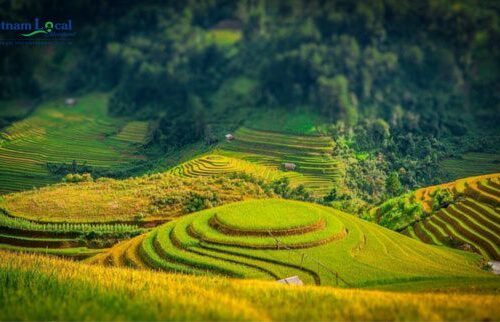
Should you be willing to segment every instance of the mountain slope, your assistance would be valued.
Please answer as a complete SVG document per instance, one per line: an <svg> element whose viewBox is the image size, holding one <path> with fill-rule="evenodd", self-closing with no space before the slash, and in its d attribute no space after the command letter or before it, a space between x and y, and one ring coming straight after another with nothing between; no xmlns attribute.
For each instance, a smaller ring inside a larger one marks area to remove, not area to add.
<svg viewBox="0 0 500 322"><path fill-rule="evenodd" d="M284 169L284 163L290 163L295 165L294 176L290 176L290 182L292 186L303 185L315 195L320 196L327 194L335 186L338 178L342 176L343 170L342 163L332 157L334 142L329 136L300 136L274 132L253 130L241 127L234 135L235 139L221 145L221 153L274 168L275 169Z"/></svg>
<svg viewBox="0 0 500 322"><path fill-rule="evenodd" d="M0 132L0 193L5 193L39 187L59 181L62 175L57 175L49 171L47 163L53 163L56 167L66 164L69 168L74 160L77 164L102 170L123 166L135 160L140 160L145 158L138 154L138 145L145 143L148 127L146 122L128 122L123 119L113 118L107 115L107 94L90 94L78 99L74 106L64 105L62 99L49 101L42 104L30 116L7 127Z"/></svg>

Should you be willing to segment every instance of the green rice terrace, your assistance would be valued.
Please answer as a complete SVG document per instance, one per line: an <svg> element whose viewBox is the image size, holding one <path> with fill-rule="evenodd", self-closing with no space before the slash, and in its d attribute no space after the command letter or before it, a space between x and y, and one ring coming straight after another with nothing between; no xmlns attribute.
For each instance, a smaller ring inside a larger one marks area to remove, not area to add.
<svg viewBox="0 0 500 322"><path fill-rule="evenodd" d="M334 186L343 174L342 163L331 156L334 144L332 138L319 136L301 136L274 132L253 130L246 128L241 128L234 133L234 138L222 144L210 154L186 162L173 168L169 172L176 175L188 177L207 176L213 176L231 173L244 172L265 180L270 181L285 177L289 178L291 187L302 185L316 196L326 195ZM287 164L293 168L287 169Z"/></svg>
<svg viewBox="0 0 500 322"><path fill-rule="evenodd" d="M65 105L63 99L48 101L39 106L30 116L7 127L0 134L0 193L5 193L38 187L59 181L61 177L50 172L46 163L58 165L64 164L71 165L74 160L79 165L84 165L99 169L108 169L114 167L121 167L134 160L139 160L143 158L138 152L138 146L145 142L148 131L148 122L129 122L123 119L112 118L107 113L107 94L91 94L77 99L74 105Z"/></svg>
<svg viewBox="0 0 500 322"><path fill-rule="evenodd" d="M500 174L495 174L463 179L450 183L418 190L415 194L415 201L422 203L424 209L430 214L424 219L419 221L405 229L404 233L414 238L430 244L445 245L474 251L489 259L500 260ZM441 191L448 191L452 196L452 201L444 207L437 209L434 200L439 197Z"/></svg>
<svg viewBox="0 0 500 322"><path fill-rule="evenodd" d="M88 259L90 263L106 265L156 269L199 275L221 275L233 277L274 280L297 275L304 283L312 284L367 287L378 285L397 285L403 283L415 282L477 279L487 281L496 278L478 268L481 257L475 254L438 246L428 245L400 234L333 209L309 203L276 199L266 199L234 203L188 215L158 227L145 234L119 244L105 252Z"/></svg>
<svg viewBox="0 0 500 322"><path fill-rule="evenodd" d="M454 178L462 178L470 176L475 176L488 173L496 173L500 172L500 155L497 154L487 153L470 152L463 155L459 158L452 158L446 159L441 162L441 166Z"/></svg>
<svg viewBox="0 0 500 322"><path fill-rule="evenodd" d="M264 180L270 181L287 176L293 176L292 174L286 173L273 168L253 163L240 159L228 157L216 154L209 154L183 163L169 170L169 173L183 177L193 178L215 176L225 174L232 174L242 172L253 175Z"/></svg>
<svg viewBox="0 0 500 322"><path fill-rule="evenodd" d="M243 160L277 170L286 171L292 186L304 185L309 190L317 195L324 195L332 189L339 178L343 177L343 167L341 162L332 157L334 142L330 137L322 136L301 136L274 132L253 130L246 128L241 128L234 133L234 139L221 144L218 152L222 155ZM291 164L291 168L287 169L284 164Z"/></svg>
<svg viewBox="0 0 500 322"><path fill-rule="evenodd" d="M97 254L122 239L127 238L141 233L145 230L133 224L109 223L105 224L95 223L70 223L42 222L32 221L12 216L4 210L0 208L0 249L47 254L80 259L88 257Z"/></svg>

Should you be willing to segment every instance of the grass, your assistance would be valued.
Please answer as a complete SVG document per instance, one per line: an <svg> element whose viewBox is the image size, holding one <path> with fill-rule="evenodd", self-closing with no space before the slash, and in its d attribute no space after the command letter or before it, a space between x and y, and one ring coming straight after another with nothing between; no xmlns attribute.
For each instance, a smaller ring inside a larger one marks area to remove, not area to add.
<svg viewBox="0 0 500 322"><path fill-rule="evenodd" d="M147 129L143 125L138 127L136 123L129 124L126 120L113 118L107 115L107 94L89 94L78 99L78 103L71 107L64 105L62 99L48 101L40 105L30 116L7 127L0 134L0 193L5 193L38 187L59 181L60 177L50 174L46 166L47 162L59 164L63 163L70 164L75 160L79 165L84 164L100 169L107 169L125 165L132 160L144 158L138 154L136 145L145 134Z"/></svg>
<svg viewBox="0 0 500 322"><path fill-rule="evenodd" d="M480 256L448 248L428 245L376 225L332 209L309 203L271 199L236 203L185 216L155 229L146 235L142 243L142 251L137 256L146 267L197 274L223 275L236 277L274 279L297 275L306 283L313 284L364 287L375 287L379 285L398 284L433 280L438 284L440 279L486 278L490 275L479 268ZM315 226L309 230L293 230L279 236L277 232L299 227L306 227L319 218L326 223L322 226ZM214 217L240 231L228 231L212 223ZM268 234L262 234L264 226L268 228ZM121 266L116 262L111 264Z"/></svg>
<svg viewBox="0 0 500 322"><path fill-rule="evenodd" d="M164 221L186 213L186 206L196 199L202 200L200 207L205 207L253 198L262 198L268 196L259 185L239 179L208 177L186 178L164 173L144 176L122 180L100 179L96 181L76 184L63 183L34 190L5 195L0 203L0 207L5 209L13 216L34 221L57 223L103 223L116 222L138 224L136 223L160 220Z"/></svg>
<svg viewBox="0 0 500 322"><path fill-rule="evenodd" d="M500 172L500 155L496 154L482 153L471 152L465 154L460 158L453 158L447 159L441 162L443 169L448 172L453 179L475 176L487 173L496 173Z"/></svg>
<svg viewBox="0 0 500 322"><path fill-rule="evenodd" d="M319 136L303 136L272 132L254 130L246 128L241 128L234 133L235 140L221 144L218 153L232 158L241 159L277 170L283 170L283 163L292 163L296 165L296 169L287 175L292 186L303 185L316 196L326 195L343 175L343 167L340 162L332 157L334 143L329 137Z"/></svg>
<svg viewBox="0 0 500 322"><path fill-rule="evenodd" d="M310 286L294 287L263 281L246 281L204 276L190 276L86 265L33 255L14 256L0 251L0 283L3 287L0 293L0 320L7 320L229 320L297 320L459 320L496 320L500 319L499 296L494 294L431 293L415 293L349 289Z"/></svg>
<svg viewBox="0 0 500 322"><path fill-rule="evenodd" d="M109 247L123 239L135 236L147 230L140 226L151 227L197 209L201 209L231 202L254 198L264 198L274 193L264 191L257 183L248 182L242 179L222 177L184 178L164 173L123 180L99 179L94 182L76 183L63 183L38 189L5 195L0 201L0 244L13 250L43 252L48 246L52 253L67 256L67 253L59 254L58 250L73 249L80 258L81 247L100 249Z"/></svg>

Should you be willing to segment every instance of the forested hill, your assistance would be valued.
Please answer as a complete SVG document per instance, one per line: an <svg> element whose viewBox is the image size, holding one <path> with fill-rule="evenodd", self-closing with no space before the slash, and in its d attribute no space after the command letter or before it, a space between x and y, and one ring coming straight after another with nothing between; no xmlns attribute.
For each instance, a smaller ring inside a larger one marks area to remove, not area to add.
<svg viewBox="0 0 500 322"><path fill-rule="evenodd" d="M217 141L225 131L234 129L252 112L263 113L276 108L318 114L331 126L329 133L338 136L355 129L355 136L347 139L348 145L362 151L384 149L395 155L391 168L399 167L397 155L411 155L414 159L436 161L436 154L446 150L442 143L451 138L477 150L491 150L496 144L493 140L459 139L471 133L484 138L483 129L494 129L498 121L500 82L500 5L497 1L449 0L299 1L236 1L218 0L196 1L121 1L118 6L112 1L52 1L45 2L8 2L0 5L0 18L5 21L30 19L34 16L55 16L73 19L77 34L73 45L38 48L2 48L4 57L0 78L0 99L46 97L53 95L76 95L95 90L111 92L109 111L112 115L156 120L152 143L165 151L199 141L211 144ZM431 170L425 170L428 179L436 176ZM419 180L407 179L413 185ZM385 121L373 123L377 117ZM388 135L394 144L387 143Z"/></svg>
<svg viewBox="0 0 500 322"><path fill-rule="evenodd" d="M44 94L48 91L72 93L95 89L117 89L111 100L111 113L150 118L168 115L168 122L162 122L157 139L171 142L174 127L191 128L185 134L175 137L177 144L198 140L207 132L205 126L214 113L222 114L234 108L283 106L292 109L305 108L319 113L332 120L344 119L351 126L364 116L382 116L393 123L436 133L446 128L455 133L466 131L455 115L456 111L498 108L500 45L499 4L493 1L412 1L408 0L346 1L207 1L172 2L145 1L135 4L124 2L118 7L110 1L100 1L98 5L83 0L70 2L49 0L50 6L29 2L21 2L15 6L4 3L1 14L2 20L28 19L27 15L47 14L72 15L78 31L75 47L56 48L55 52L7 49L11 56L2 70L2 97ZM195 116L198 122L186 124L184 115ZM45 70L44 76L33 77L36 71L40 72L41 61ZM57 79L47 85L43 77ZM232 86L239 88L239 92L231 91ZM21 75L22 81L11 81ZM27 63L27 56L35 56Z"/></svg>

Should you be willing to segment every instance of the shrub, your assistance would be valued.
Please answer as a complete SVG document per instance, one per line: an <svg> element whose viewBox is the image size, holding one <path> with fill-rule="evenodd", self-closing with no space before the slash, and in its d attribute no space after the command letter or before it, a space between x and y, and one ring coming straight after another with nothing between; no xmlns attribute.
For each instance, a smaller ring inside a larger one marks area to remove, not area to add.
<svg viewBox="0 0 500 322"><path fill-rule="evenodd" d="M410 200L411 195L404 195L399 197L391 199L379 206L380 218L379 224L386 227L397 230L402 228L416 221L424 218L425 216L422 205L420 203Z"/></svg>
<svg viewBox="0 0 500 322"><path fill-rule="evenodd" d="M219 205L221 201L219 196L217 192L208 193L204 195L196 192L191 192L188 197L184 202L184 208L185 212L189 213L199 211Z"/></svg>
<svg viewBox="0 0 500 322"><path fill-rule="evenodd" d="M432 208L435 212L442 208L445 208L454 202L454 200L452 192L448 189L444 189L438 188L433 194Z"/></svg>
<svg viewBox="0 0 500 322"><path fill-rule="evenodd" d="M63 182L73 183L82 182L92 182L93 180L93 179L90 173L85 173L81 175L79 174L68 174L63 178Z"/></svg>

